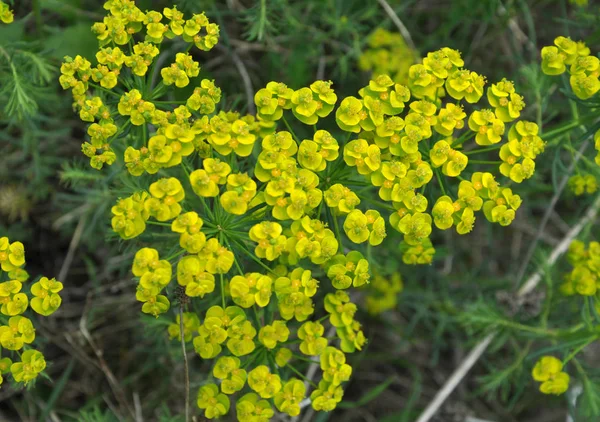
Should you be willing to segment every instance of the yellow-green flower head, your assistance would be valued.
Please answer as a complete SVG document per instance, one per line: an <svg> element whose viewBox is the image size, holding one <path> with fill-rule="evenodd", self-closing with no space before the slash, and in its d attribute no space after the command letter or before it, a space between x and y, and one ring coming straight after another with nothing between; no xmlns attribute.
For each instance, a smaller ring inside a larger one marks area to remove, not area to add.
<svg viewBox="0 0 600 422"><path fill-rule="evenodd" d="M545 74L550 75L559 75L565 72L566 70L565 60L566 58L564 54L562 54L556 46L547 46L542 48L541 52L542 64L542 70Z"/></svg>
<svg viewBox="0 0 600 422"><path fill-rule="evenodd" d="M347 364L345 355L342 351L330 346L328 346L320 356L320 365L323 372L323 380L331 383L334 385L339 385L343 382L348 381L352 373L352 368Z"/></svg>
<svg viewBox="0 0 600 422"><path fill-rule="evenodd" d="M563 393L568 389L569 381L569 375L562 371L563 365L560 360L552 356L544 356L538 360L532 371L532 376L535 381L542 382L540 386L540 391L545 394L552 394L559 395Z"/></svg>
<svg viewBox="0 0 600 422"><path fill-rule="evenodd" d="M273 416L274 412L270 404L266 399L261 399L255 392L250 392L239 398L236 403L236 415L239 422L269 422Z"/></svg>
<svg viewBox="0 0 600 422"><path fill-rule="evenodd" d="M466 115L463 110L462 106L451 103L447 103L445 108L440 109L435 121L434 130L444 136L452 136L454 130L463 128Z"/></svg>
<svg viewBox="0 0 600 422"><path fill-rule="evenodd" d="M198 392L197 402L197 406L205 411L204 416L208 419L212 419L219 418L228 413L230 406L230 400L225 394L219 393L219 389L216 384L208 384L201 387Z"/></svg>
<svg viewBox="0 0 600 422"><path fill-rule="evenodd" d="M595 193L598 189L598 182L595 176L591 174L587 174L583 175L575 175L569 178L568 185L570 189L576 196L580 196L584 194L591 194Z"/></svg>
<svg viewBox="0 0 600 422"><path fill-rule="evenodd" d="M362 350L362 348L366 343L366 337L365 337L360 324L358 321L353 321L352 324L337 328L337 334L340 339L340 347L343 352L348 353L352 353L358 350Z"/></svg>
<svg viewBox="0 0 600 422"><path fill-rule="evenodd" d="M0 1L0 19L3 23L8 24L12 23L14 20L14 14L12 10L10 9L9 5L2 1Z"/></svg>
<svg viewBox="0 0 600 422"><path fill-rule="evenodd" d="M184 199L185 193L180 181L173 177L169 178L162 178L150 185L149 191L152 196L144 202L144 208L148 213L159 221L168 221L178 216L181 211L181 207L179 203Z"/></svg>
<svg viewBox="0 0 600 422"><path fill-rule="evenodd" d="M29 300L25 293L21 293L22 283L17 280L12 280L0 283L0 305L1 303L0 313L9 316L15 316L24 313L28 306Z"/></svg>
<svg viewBox="0 0 600 422"><path fill-rule="evenodd" d="M507 188L502 188L498 192L496 197L484 203L483 208L485 217L492 223L498 223L503 226L509 225L515 219L515 212L519 207L521 203L521 198L517 195L512 193L511 189Z"/></svg>
<svg viewBox="0 0 600 422"><path fill-rule="evenodd" d="M266 221L253 226L250 230L249 235L250 239L258 243L255 249L256 255L261 258L265 258L270 261L273 261L279 257L285 249L286 240L287 240L286 236L282 235L282 227L279 223Z"/></svg>
<svg viewBox="0 0 600 422"><path fill-rule="evenodd" d="M231 173L231 168L228 164L217 159L209 158L203 160L203 169L193 171L190 175L190 181L192 188L197 195L203 197L213 197L219 194L219 185L225 184L227 180L227 176Z"/></svg>
<svg viewBox="0 0 600 422"><path fill-rule="evenodd" d="M23 348L24 344L31 344L35 338L35 330L32 323L29 319L19 315L9 318L8 325L0 326L0 342L1 346L9 350L19 350Z"/></svg>
<svg viewBox="0 0 600 422"><path fill-rule="evenodd" d="M213 113L215 111L216 105L221 99L221 89L214 84L214 81L203 79L200 84L200 86L195 88L193 94L187 99L186 106L191 110L198 111L200 114L205 115Z"/></svg>
<svg viewBox="0 0 600 422"><path fill-rule="evenodd" d="M284 385L281 391L275 395L274 400L275 405L280 412L285 413L293 417L300 415L300 405L306 394L306 387L304 382L294 378L290 378Z"/></svg>
<svg viewBox="0 0 600 422"><path fill-rule="evenodd" d="M2 271L9 272L25 265L25 252L24 245L20 242L16 241L11 243L8 237L0 237L0 264Z"/></svg>
<svg viewBox="0 0 600 422"><path fill-rule="evenodd" d="M190 342L193 337L195 332L199 329L200 325L200 321L198 315L193 312L183 312L183 336L185 342ZM171 339L181 339L180 315L176 315L176 321L168 326L168 334Z"/></svg>
<svg viewBox="0 0 600 422"><path fill-rule="evenodd" d="M214 275L206 270L206 263L202 261L196 256L186 256L179 261L177 265L177 278L178 284L185 287L186 295L190 297L204 297L205 295L213 292L215 288L215 279Z"/></svg>
<svg viewBox="0 0 600 422"><path fill-rule="evenodd" d="M358 61L359 68L362 70L372 71L375 76L383 74L391 75L394 81L402 83L406 82L409 67L414 64L417 58L416 52L409 48L400 34L390 32L380 27L378 27L367 38L368 48L363 51Z"/></svg>
<svg viewBox="0 0 600 422"><path fill-rule="evenodd" d="M504 78L502 81L496 84L492 84L487 90L487 97L491 106L495 108L495 113L498 118L504 122L511 122L520 116L520 112L524 109L525 105L523 98L515 92L514 84Z"/></svg>
<svg viewBox="0 0 600 422"><path fill-rule="evenodd" d="M281 380L279 375L271 374L269 368L265 365L259 365L248 373L248 383L251 389L260 395L260 397L266 399L274 397L282 388Z"/></svg>
<svg viewBox="0 0 600 422"><path fill-rule="evenodd" d="M337 214L347 214L353 210L360 203L360 199L353 191L339 183L336 183L329 188L324 194L324 198L328 207L335 210Z"/></svg>
<svg viewBox="0 0 600 422"><path fill-rule="evenodd" d="M447 176L452 177L458 177L461 173L467 166L468 162L468 156L459 151L455 150L451 150L448 154L448 160L443 164L442 169L442 173Z"/></svg>
<svg viewBox="0 0 600 422"><path fill-rule="evenodd" d="M231 295L235 303L244 308L248 308L256 304L261 307L267 306L269 302L272 293L271 289L273 282L271 278L265 275L258 273L250 273L243 276L234 276L230 282L230 289Z"/></svg>
<svg viewBox="0 0 600 422"><path fill-rule="evenodd" d="M264 345L268 349L274 349L277 345L277 343L282 343L287 341L290 333L285 321L277 320L270 324L264 325L260 330L258 336L260 343Z"/></svg>
<svg viewBox="0 0 600 422"><path fill-rule="evenodd" d="M424 239L420 244L414 245L408 245L404 247L402 259L405 264L410 265L420 265L431 264L435 251L430 240L431 239Z"/></svg>
<svg viewBox="0 0 600 422"><path fill-rule="evenodd" d="M497 117L495 113L488 109L476 110L470 115L468 122L469 128L474 132L476 132L476 136L475 140L478 145L485 146L496 144L500 142L505 131L505 126L503 121Z"/></svg>
<svg viewBox="0 0 600 422"><path fill-rule="evenodd" d="M363 102L357 98L352 96L348 96L343 99L336 111L336 121L338 125L342 130L350 132L359 133L361 129L360 123L366 119L367 119L368 115L367 111L363 109Z"/></svg>
<svg viewBox="0 0 600 422"><path fill-rule="evenodd" d="M389 277L384 277L378 274L374 276L369 286L368 295L366 299L366 306L369 313L373 315L377 315L387 310L392 309L397 305L397 294L403 290L403 284L400 273L396 272Z"/></svg>
<svg viewBox="0 0 600 422"><path fill-rule="evenodd" d="M477 103L482 96L485 83L485 78L475 72L464 69L458 70L449 76L445 83L445 87L449 95L453 98L459 100L465 99L468 103Z"/></svg>
<svg viewBox="0 0 600 422"><path fill-rule="evenodd" d="M372 173L374 171L378 170L381 164L381 149L376 145L370 144L364 139L356 139L346 144L344 148L344 160L348 166L356 166L359 173L365 175Z"/></svg>
<svg viewBox="0 0 600 422"><path fill-rule="evenodd" d="M416 212L413 214L407 214L398 221L395 227L393 222L391 222L393 227L394 227L399 231L404 234L404 241L409 245L417 245L427 238L428 238L432 230L431 222L432 224L432 219L430 215L422 212ZM393 216L398 214L392 214Z"/></svg>
<svg viewBox="0 0 600 422"><path fill-rule="evenodd" d="M31 288L31 292L34 297L30 303L32 309L40 315L47 316L55 312L59 307L62 301L61 297L57 294L63 289L63 284L53 278L49 279L46 277L42 277L38 282L33 284Z"/></svg>
<svg viewBox="0 0 600 422"><path fill-rule="evenodd" d="M576 96L581 99L584 100L588 99L595 95L600 89L600 81L597 74L599 72L595 72L596 75L589 75L589 76L584 73L573 75L569 79L571 87Z"/></svg>
<svg viewBox="0 0 600 422"><path fill-rule="evenodd" d="M243 388L247 379L247 372L243 369L240 368L240 359L236 357L220 357L213 366L213 376L218 379L222 380L221 385L221 391L226 394L233 394Z"/></svg>
<svg viewBox="0 0 600 422"><path fill-rule="evenodd" d="M333 383L334 382L328 382L323 379L319 383L318 388L311 393L312 406L314 410L328 412L334 410L343 397L343 390L341 386Z"/></svg>
<svg viewBox="0 0 600 422"><path fill-rule="evenodd" d="M347 289L352 285L355 287L359 287L369 282L370 277L369 268L369 263L359 251L351 251L345 256L341 254L334 256L331 260L327 262L327 275L336 289Z"/></svg>
<svg viewBox="0 0 600 422"><path fill-rule="evenodd" d="M168 26L170 30L165 34L168 38L172 38L175 36L181 36L183 33L183 25L185 25L185 21L184 16L182 12L178 10L176 6L173 6L173 8L163 8L163 15L170 21Z"/></svg>
<svg viewBox="0 0 600 422"><path fill-rule="evenodd" d="M441 230L445 230L450 228L454 225L453 215L456 210L455 209L452 199L448 196L441 196L436 202L433 208L431 213L433 218L433 221L437 228Z"/></svg>
<svg viewBox="0 0 600 422"><path fill-rule="evenodd" d="M306 355L312 356L316 356L321 354L328 344L328 340L323 337L324 331L323 325L319 322L308 321L302 324L298 330L298 338L302 340L299 347L301 352Z"/></svg>
<svg viewBox="0 0 600 422"><path fill-rule="evenodd" d="M352 303L347 293L341 290L338 290L334 293L330 293L325 296L324 304L326 312L330 313L330 323L336 327L341 327L351 325L354 320L354 316L357 310L356 304Z"/></svg>
<svg viewBox="0 0 600 422"><path fill-rule="evenodd" d="M562 55L565 57L565 64L569 65L573 64L576 59L578 55L578 46L576 42L567 37L562 36L558 36L554 41L554 43L557 47Z"/></svg>
<svg viewBox="0 0 600 422"><path fill-rule="evenodd" d="M212 274L223 274L227 273L233 264L234 260L234 256L232 252L224 246L219 243L218 239L212 238L207 240L206 244L198 254L199 260L204 261L202 265L205 265L206 271Z"/></svg>
<svg viewBox="0 0 600 422"><path fill-rule="evenodd" d="M46 362L42 353L36 350L30 349L25 351L21 355L21 361L19 362L12 363L10 370L15 381L27 384L38 376L46 367Z"/></svg>

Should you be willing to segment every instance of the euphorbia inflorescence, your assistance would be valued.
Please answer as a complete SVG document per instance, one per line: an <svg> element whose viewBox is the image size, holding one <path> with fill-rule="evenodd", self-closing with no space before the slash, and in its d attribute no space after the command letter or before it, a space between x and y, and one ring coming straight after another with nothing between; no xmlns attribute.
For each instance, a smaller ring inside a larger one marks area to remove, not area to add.
<svg viewBox="0 0 600 422"><path fill-rule="evenodd" d="M196 49L208 51L218 42L219 28L200 13L187 19L175 8L143 12L130 0L112 0L104 4L109 16L92 27L100 42L96 66L81 56L64 60L60 83L71 90L81 119L91 123L83 150L95 168L116 164L146 187L118 200L112 209L112 229L124 239L141 238L146 245L136 252L131 272L139 279L136 295L145 313L157 316L169 310L174 280L202 309L201 315L186 311L168 330L171 337L183 336L203 359L216 359L212 381L199 389L197 403L207 418L221 417L231 409L230 394L243 392L235 405L238 421L268 420L276 410L296 417L311 384L310 399L315 410L333 410L344 394L341 386L353 372L345 356L362 348L367 341L355 316L358 308L350 291L370 283L369 249L385 242L389 226L401 233L405 244L405 263L430 263L434 252L430 238L433 225L442 231L453 227L462 235L471 231L479 210L489 221L508 226L521 202L519 196L497 182L493 168L518 183L534 174L534 160L544 147L535 124L517 120L525 104L510 81L504 80L487 88L489 107L477 105L486 92L484 76L465 69L459 52L448 48L428 54L423 63L409 67L407 85L398 84L385 74L378 75L354 96L338 98L331 81L320 80L295 90L280 82L271 82L255 93L256 117L221 108L221 91L212 80L201 79ZM316 385L294 366L306 359L301 355L318 356L323 378ZM500 162L492 162L491 172L478 167L490 164L468 159L480 147L499 151ZM191 84L195 87L186 101L171 101L169 94ZM156 84L153 77L159 53L173 58L159 73L162 79ZM401 290L399 279L388 285L380 280L377 288L384 294ZM164 47L170 38L189 48L172 54Z"/></svg>

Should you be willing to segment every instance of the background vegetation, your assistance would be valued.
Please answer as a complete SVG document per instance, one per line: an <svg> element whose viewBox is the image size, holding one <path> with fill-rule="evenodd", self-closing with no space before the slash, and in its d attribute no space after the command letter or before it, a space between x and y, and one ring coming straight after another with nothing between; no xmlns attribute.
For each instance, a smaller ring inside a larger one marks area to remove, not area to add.
<svg viewBox="0 0 600 422"><path fill-rule="evenodd" d="M524 201L513 225L504 228L481 224L468 236L438 235L434 264L416 267L397 264L400 251L390 250L377 263L398 267L405 284L395 308L376 317L360 312L369 346L353 356L354 373L341 404L333 414L301 414L300 421L414 421L473 346L491 332L497 332L486 352L437 414L438 421L462 421L469 417L492 421L533 421L599 420L600 391L597 347L592 343L581 357L576 393L557 397L543 396L531 379L530 370L543 350L557 351L570 339L548 340L546 328L568 326L579 318L579 303L561 297L555 289L570 266L563 259L545 273L539 286L526 295L516 296L516 287L547 262L548 256L596 199L592 196L576 197L560 184L564 177L579 171L599 176L598 169L581 160L573 166L575 152L594 124L581 122L580 116L594 116L594 108L568 99L564 80L542 75L538 51L559 35L585 40L594 53L600 50L600 16L597 4L581 7L559 0L388 1L394 13L401 19L419 55L446 46L460 50L467 66L495 81L508 76L529 105L526 118L538 122L550 147L538 164L535 176L517 189ZM164 321L141 315L135 300L135 283L129 271L133 254L110 230L110 207L119 196L117 172L91 170L80 151L85 129L72 110L70 93L62 91L57 82L59 64L64 55L94 55L97 41L88 28L105 14L99 1L84 0L14 1L15 22L0 28L0 233L26 245L29 273L53 274L65 284L62 310L38 325L39 338L44 337L49 377L26 389L4 385L0 393L0 420L107 421L132 419L170 421L183 420L182 364L178 342L169 342ZM367 48L368 35L377 28L399 31L380 1L357 0L182 0L173 2L185 13L205 11L210 20L222 26L220 47L202 55L202 73L223 89L226 104L252 112L254 91L273 79L300 88L316 78L331 79L338 93L352 95L369 80L369 73L358 69L358 60ZM192 392L196 390L207 368L197 359L191 361ZM172 1L138 1L139 8L170 6ZM586 223L581 239L594 240L598 228ZM591 146L583 156L594 161Z"/></svg>

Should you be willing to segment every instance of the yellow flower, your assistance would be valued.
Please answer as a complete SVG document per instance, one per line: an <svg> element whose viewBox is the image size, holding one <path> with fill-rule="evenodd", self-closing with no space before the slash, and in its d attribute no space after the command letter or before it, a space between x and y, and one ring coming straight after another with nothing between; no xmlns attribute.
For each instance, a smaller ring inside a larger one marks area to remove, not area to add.
<svg viewBox="0 0 600 422"><path fill-rule="evenodd" d="M237 417L240 422L269 422L274 415L274 412L267 400L259 398L258 394L252 392L246 394L238 399L236 405L236 413Z"/></svg>
<svg viewBox="0 0 600 422"><path fill-rule="evenodd" d="M8 325L0 326L0 345L9 350L20 350L26 344L31 344L35 338L35 330L30 319L20 316L9 317Z"/></svg>
<svg viewBox="0 0 600 422"><path fill-rule="evenodd" d="M306 392L306 388L305 383L297 379L293 378L285 383L281 391L275 395L274 400L275 405L279 411L287 414L293 417L300 415L300 402L304 399Z"/></svg>
<svg viewBox="0 0 600 422"><path fill-rule="evenodd" d="M258 336L260 342L268 349L273 349L277 346L277 342L282 343L287 341L290 333L285 321L277 320L271 324L264 325L260 330Z"/></svg>
<svg viewBox="0 0 600 422"><path fill-rule="evenodd" d="M259 365L248 373L248 383L251 389L259 394L261 397L266 399L274 397L282 388L281 381L279 375L271 374L268 367L264 365Z"/></svg>
<svg viewBox="0 0 600 422"><path fill-rule="evenodd" d="M568 389L569 381L569 374L562 372L563 366L562 362L553 356L544 356L538 360L532 371L532 375L535 381L542 382L540 386L540 391L545 394L552 394L559 395L563 393Z"/></svg>
<svg viewBox="0 0 600 422"><path fill-rule="evenodd" d="M3 23L8 24L12 23L14 20L14 16L13 11L8 7L10 6L2 1L0 1L0 19Z"/></svg>
<svg viewBox="0 0 600 422"><path fill-rule="evenodd" d="M302 340L299 347L301 352L306 355L316 356L321 354L328 344L328 340L323 337L324 331L323 325L319 322L308 321L301 325L298 331L298 338Z"/></svg>
<svg viewBox="0 0 600 422"><path fill-rule="evenodd" d="M226 394L233 394L243 388L246 382L247 376L247 372L243 369L240 368L240 359L236 357L220 357L215 364L213 368L213 375L214 377L222 380L221 387L222 392Z"/></svg>
<svg viewBox="0 0 600 422"><path fill-rule="evenodd" d="M325 349L320 358L320 365L323 372L323 380L330 382L334 385L339 385L349 379L352 373L352 368L346 362L345 354L342 351L330 346Z"/></svg>
<svg viewBox="0 0 600 422"><path fill-rule="evenodd" d="M36 350L30 349L23 352L21 356L21 361L13 363L10 368L13 377L16 382L22 382L25 384L34 379L46 368L46 362L42 353Z"/></svg>
<svg viewBox="0 0 600 422"><path fill-rule="evenodd" d="M346 234L351 241L358 244L364 242L369 238L370 234L369 230L367 226L368 222L367 216L363 212L359 210L354 210L348 214L344 222L343 228Z"/></svg>
<svg viewBox="0 0 600 422"><path fill-rule="evenodd" d="M272 293L271 288L273 282L271 278L265 275L258 273L250 273L243 276L234 276L230 282L230 290L232 298L236 304L244 308L248 308L256 304L261 307L264 307L268 305Z"/></svg>
<svg viewBox="0 0 600 422"><path fill-rule="evenodd" d="M62 283L54 279L49 279L46 277L42 277L38 282L33 284L31 288L31 292L34 297L30 303L33 310L39 314L47 316L55 312L61 304L62 300L58 294L63 288Z"/></svg>
<svg viewBox="0 0 600 422"><path fill-rule="evenodd" d="M377 170L378 170L381 164L381 153L380 148L376 145L369 145L367 141L363 139L358 139L352 141L345 145L344 150L344 160L348 166L356 166L359 173L365 175Z"/></svg>
<svg viewBox="0 0 600 422"><path fill-rule="evenodd" d="M458 70L449 76L445 83L445 87L449 95L453 98L459 100L465 99L468 103L477 103L483 94L483 90L485 83L485 78L474 72L464 69Z"/></svg>
<svg viewBox="0 0 600 422"><path fill-rule="evenodd" d="M230 400L225 394L219 393L219 390L216 384L208 384L201 387L198 392L197 405L200 409L206 410L204 414L207 419L219 418L228 413L230 406Z"/></svg>
<svg viewBox="0 0 600 422"><path fill-rule="evenodd" d="M195 332L199 329L200 325L200 321L198 315L192 312L183 312L183 331L184 341L187 342L191 341ZM176 321L168 326L168 331L170 339L181 339L181 334L180 317L178 313L176 316Z"/></svg>

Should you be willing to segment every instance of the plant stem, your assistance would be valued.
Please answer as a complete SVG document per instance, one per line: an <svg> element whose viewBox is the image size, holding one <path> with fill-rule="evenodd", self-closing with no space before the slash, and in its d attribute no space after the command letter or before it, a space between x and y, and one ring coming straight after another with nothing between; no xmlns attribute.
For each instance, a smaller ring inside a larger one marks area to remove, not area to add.
<svg viewBox="0 0 600 422"><path fill-rule="evenodd" d="M477 164L494 164L492 165L500 164L503 162L501 161L496 161L478 160L469 160L470 163Z"/></svg>
<svg viewBox="0 0 600 422"><path fill-rule="evenodd" d="M220 273L220 284L221 294L222 308L225 309L226 305L225 295L224 284L223 273Z"/></svg>
<svg viewBox="0 0 600 422"><path fill-rule="evenodd" d="M312 381L305 376L299 371L291 365L288 363L286 366L302 379L308 382L312 386L316 389L319 387Z"/></svg>
<svg viewBox="0 0 600 422"><path fill-rule="evenodd" d="M41 38L43 34L42 35L43 24L41 12L40 0L33 0L33 10L35 18L36 26L36 31L38 38Z"/></svg>
<svg viewBox="0 0 600 422"><path fill-rule="evenodd" d="M291 134L295 140L295 141L299 143L299 139L296 135L284 116L282 116L282 119L286 127Z"/></svg>
<svg viewBox="0 0 600 422"><path fill-rule="evenodd" d="M573 350L563 361L563 366L565 365L572 359L581 351L590 344L598 339L598 335L594 335L587 339L584 343Z"/></svg>
<svg viewBox="0 0 600 422"><path fill-rule="evenodd" d="M180 337L182 350L184 361L185 383L185 421L189 422L190 394L190 390L189 369L184 336L183 311L183 303L181 303L179 308L180 326Z"/></svg>

